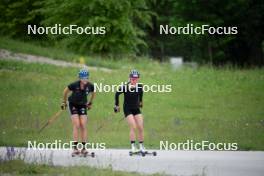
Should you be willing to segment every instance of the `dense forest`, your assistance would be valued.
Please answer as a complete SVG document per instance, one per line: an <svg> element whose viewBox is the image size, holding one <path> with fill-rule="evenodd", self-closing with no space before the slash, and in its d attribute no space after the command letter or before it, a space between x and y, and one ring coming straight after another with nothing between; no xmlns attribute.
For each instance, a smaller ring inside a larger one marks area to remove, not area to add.
<svg viewBox="0 0 264 176"><path fill-rule="evenodd" d="M44 45L60 47L64 47L75 52L86 54L96 54L106 56L122 57L139 56L148 56L162 61L171 56L181 56L187 61L193 61L201 63L218 65L229 64L241 66L264 66L263 50L264 46L264 0L258 0L174 0L135 0L131 1L127 0L43 0L1 0L0 5L0 35L10 37L21 40L38 42ZM69 35L62 34L54 35L49 33L39 34L28 34L28 25L33 25L45 27L49 26L51 27L57 24L63 26L76 25L84 27L88 26L93 27L93 33L98 33L98 27L104 27L105 31L102 35L73 34ZM174 27L197 26L208 25L216 27L225 27L229 30L230 27L236 27L238 33L232 34L207 33L201 34L161 34L161 25L165 26Z"/></svg>

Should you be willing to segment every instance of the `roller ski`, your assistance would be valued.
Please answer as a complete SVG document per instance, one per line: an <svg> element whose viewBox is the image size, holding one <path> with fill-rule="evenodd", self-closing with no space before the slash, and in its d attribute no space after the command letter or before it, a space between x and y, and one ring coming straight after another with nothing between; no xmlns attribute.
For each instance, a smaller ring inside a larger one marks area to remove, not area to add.
<svg viewBox="0 0 264 176"><path fill-rule="evenodd" d="M73 151L72 156L73 157L89 157L89 156L93 158L95 157L95 153L93 152L89 153L87 150L83 149L81 151L75 150Z"/></svg>
<svg viewBox="0 0 264 176"><path fill-rule="evenodd" d="M93 152L89 153L87 150L83 149L81 151L81 156L84 157L88 157L89 156L93 158L95 157L95 153Z"/></svg>
<svg viewBox="0 0 264 176"><path fill-rule="evenodd" d="M79 156L80 155L80 151L76 149L74 149L71 155L73 157Z"/></svg>
<svg viewBox="0 0 264 176"><path fill-rule="evenodd" d="M157 156L157 152L155 151L151 152L147 151L143 151L140 150L136 151L129 151L129 156L138 155L144 157L147 155Z"/></svg>
<svg viewBox="0 0 264 176"><path fill-rule="evenodd" d="M154 151L152 152L146 151L143 145L144 144L140 144L140 148L138 151L136 148L134 145L134 143L131 147L131 151L129 153L130 156L137 155L139 155L143 157L147 155L151 155L155 156L158 154Z"/></svg>

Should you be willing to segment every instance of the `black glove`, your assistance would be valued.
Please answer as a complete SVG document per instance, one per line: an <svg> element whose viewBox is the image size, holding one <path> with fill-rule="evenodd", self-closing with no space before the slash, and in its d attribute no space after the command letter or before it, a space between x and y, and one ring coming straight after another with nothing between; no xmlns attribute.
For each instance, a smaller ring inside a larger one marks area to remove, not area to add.
<svg viewBox="0 0 264 176"><path fill-rule="evenodd" d="M140 102L139 105L140 108L143 108L143 102Z"/></svg>
<svg viewBox="0 0 264 176"><path fill-rule="evenodd" d="M120 110L119 106L115 106L114 109L115 114L116 113L121 111Z"/></svg>
<svg viewBox="0 0 264 176"><path fill-rule="evenodd" d="M66 102L62 102L61 105L61 109L64 110L67 108L67 103Z"/></svg>
<svg viewBox="0 0 264 176"><path fill-rule="evenodd" d="M90 110L92 107L92 102L90 102L86 104L87 109Z"/></svg>

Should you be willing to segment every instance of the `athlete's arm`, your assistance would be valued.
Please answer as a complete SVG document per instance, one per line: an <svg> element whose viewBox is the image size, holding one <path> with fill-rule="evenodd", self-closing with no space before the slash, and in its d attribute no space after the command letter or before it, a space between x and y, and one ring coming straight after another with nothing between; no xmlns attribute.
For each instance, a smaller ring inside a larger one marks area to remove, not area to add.
<svg viewBox="0 0 264 176"><path fill-rule="evenodd" d="M61 105L61 109L63 110L66 109L67 105L66 101L67 101L68 94L70 91L68 87L66 87L63 91L63 101Z"/></svg>
<svg viewBox="0 0 264 176"><path fill-rule="evenodd" d="M120 96L121 92L116 92L115 97L115 103L114 112L116 113L120 111L119 104L119 94Z"/></svg>
<svg viewBox="0 0 264 176"><path fill-rule="evenodd" d="M94 92L92 92L89 103L92 104L93 101L95 97L96 93Z"/></svg>
<svg viewBox="0 0 264 176"><path fill-rule="evenodd" d="M90 99L87 104L87 106L88 110L92 108L92 104L96 94L94 90L94 86L92 83L90 86L91 94Z"/></svg>
<svg viewBox="0 0 264 176"><path fill-rule="evenodd" d="M67 100L68 94L70 91L68 87L66 87L63 91L63 102L66 102Z"/></svg>
<svg viewBox="0 0 264 176"><path fill-rule="evenodd" d="M124 90L122 86L120 86L118 90L115 94L115 106L119 106L119 95L123 93L123 89Z"/></svg>
<svg viewBox="0 0 264 176"><path fill-rule="evenodd" d="M143 105L143 88L141 87L139 96L140 104L139 104L142 109Z"/></svg>
<svg viewBox="0 0 264 176"><path fill-rule="evenodd" d="M120 86L118 90L115 94L115 103L114 112L116 113L120 111L119 104L119 95L123 93L123 89L124 90L122 86Z"/></svg>

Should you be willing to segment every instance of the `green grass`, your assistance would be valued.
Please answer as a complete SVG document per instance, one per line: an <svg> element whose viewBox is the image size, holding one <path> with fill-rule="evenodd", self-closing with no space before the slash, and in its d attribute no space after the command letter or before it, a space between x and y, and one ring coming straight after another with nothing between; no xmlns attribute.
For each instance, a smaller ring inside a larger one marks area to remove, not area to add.
<svg viewBox="0 0 264 176"><path fill-rule="evenodd" d="M83 175L104 176L104 175L111 176L137 176L142 175L134 172L128 173L129 172L114 171L111 169L98 169L90 167L84 166L65 167L55 166L41 165L33 164L29 164L25 163L21 160L13 160L11 161L0 161L0 175L4 174L7 175L41 175L63 175L67 176L78 175Z"/></svg>
<svg viewBox="0 0 264 176"><path fill-rule="evenodd" d="M90 66L106 67L107 68L115 69L122 68L120 67L126 68L127 65L140 62L141 63L137 65L141 65L142 61L145 65L150 65L149 59L141 57L132 59L133 58L123 58L121 62L119 59L112 58L104 59L100 56L92 56L77 54L66 49L62 47L56 46L58 47L42 46L41 42L32 42L19 40L15 40L7 37L1 36L0 37L0 48L9 50L13 52L37 55L43 56L58 60L63 60L71 62L79 63L81 61L80 60L84 59L85 63ZM126 65L123 64L126 63Z"/></svg>
<svg viewBox="0 0 264 176"><path fill-rule="evenodd" d="M20 41L16 40L1 36L0 39L0 48L4 49L8 49L8 50L21 53L25 53L29 54L38 55L49 57L55 59L59 59L69 61L74 61L74 59L78 59L80 56L69 51L61 49L56 48L46 47L41 46L41 44L36 42L37 43L29 43L22 41Z"/></svg>
<svg viewBox="0 0 264 176"><path fill-rule="evenodd" d="M155 64L148 63L141 65L137 62L129 65L124 62L124 68L116 69L111 72L91 71L91 81L106 84L117 84L127 80L128 68L138 68L142 75L141 81L145 84L172 84L172 93L145 93L143 113L145 117L145 142L147 148L159 148L159 140L172 142L183 142L188 139L196 141L207 140L211 142L237 142L240 150L264 150L264 69L243 70L226 68L220 69L201 67L195 70L188 68L175 71L171 70L167 64ZM0 129L0 145L7 146L27 146L27 140L35 140L39 142L52 142L59 139L67 143L71 138L72 129L68 112L64 112L59 119L40 134L36 132L43 123L59 109L63 88L76 79L77 69L56 67L51 65L31 64L14 61L2 61L0 63L0 96L1 118ZM89 137L89 142L105 142L107 148L129 148L128 129L125 121L118 122L123 117L123 113L113 114L114 93L98 93L92 108L88 113L90 118L88 123ZM110 117L104 127L96 134L95 130L104 121Z"/></svg>

